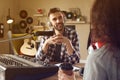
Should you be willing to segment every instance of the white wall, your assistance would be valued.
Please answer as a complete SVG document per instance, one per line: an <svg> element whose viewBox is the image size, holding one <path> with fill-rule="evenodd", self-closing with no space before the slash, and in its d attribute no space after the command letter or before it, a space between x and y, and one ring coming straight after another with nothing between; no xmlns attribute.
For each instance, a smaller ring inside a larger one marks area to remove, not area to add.
<svg viewBox="0 0 120 80"><path fill-rule="evenodd" d="M63 10L67 10L66 11L70 9L68 8L80 8L82 15L86 16L89 23L90 16L89 18L89 15L91 6L94 0L56 0L58 1L54 0L28 0L30 1L26 0L22 0L18 1L20 2L20 9L24 9L28 10L30 16L31 16L37 12L35 11L39 8L45 9L47 13L49 9L53 7L58 7Z"/></svg>

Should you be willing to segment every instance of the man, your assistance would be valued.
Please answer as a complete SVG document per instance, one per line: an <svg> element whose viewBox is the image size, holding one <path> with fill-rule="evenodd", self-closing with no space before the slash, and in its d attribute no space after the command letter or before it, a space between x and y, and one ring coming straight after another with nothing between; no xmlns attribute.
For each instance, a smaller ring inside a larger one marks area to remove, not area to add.
<svg viewBox="0 0 120 80"><path fill-rule="evenodd" d="M45 36L41 39L40 46L36 55L36 58L46 62L68 62L74 64L74 63L78 63L80 58L79 43L78 36L76 32L74 31L76 30L73 30L64 26L65 18L62 11L59 11L61 10L57 8L53 8L49 11L48 15L50 22L53 27L54 35L50 37L46 36Z"/></svg>

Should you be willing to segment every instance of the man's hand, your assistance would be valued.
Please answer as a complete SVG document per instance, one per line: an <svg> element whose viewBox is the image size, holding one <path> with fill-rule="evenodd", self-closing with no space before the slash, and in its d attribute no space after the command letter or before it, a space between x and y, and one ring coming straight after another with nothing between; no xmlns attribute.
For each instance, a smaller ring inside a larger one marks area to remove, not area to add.
<svg viewBox="0 0 120 80"><path fill-rule="evenodd" d="M69 39L65 37L64 36L59 34L60 35L55 35L51 37L44 42L47 44L65 44L66 45L69 41Z"/></svg>
<svg viewBox="0 0 120 80"><path fill-rule="evenodd" d="M64 36L60 34L56 35L54 35L47 39L44 44L42 49L43 49L44 52L47 53L47 51L49 44L64 44L66 46L68 54L71 55L73 53L74 49L69 39Z"/></svg>
<svg viewBox="0 0 120 80"><path fill-rule="evenodd" d="M59 34L60 35L55 35L53 40L55 43L56 44L61 44L59 43L66 44L69 42L69 39L65 37L64 36Z"/></svg>

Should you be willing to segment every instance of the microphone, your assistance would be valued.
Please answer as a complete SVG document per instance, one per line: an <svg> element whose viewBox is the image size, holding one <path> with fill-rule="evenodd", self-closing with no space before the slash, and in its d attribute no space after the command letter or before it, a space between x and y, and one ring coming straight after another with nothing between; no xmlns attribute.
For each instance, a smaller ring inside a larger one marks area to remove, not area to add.
<svg viewBox="0 0 120 80"><path fill-rule="evenodd" d="M34 36L53 36L54 32L52 31L36 31L38 32L34 33Z"/></svg>

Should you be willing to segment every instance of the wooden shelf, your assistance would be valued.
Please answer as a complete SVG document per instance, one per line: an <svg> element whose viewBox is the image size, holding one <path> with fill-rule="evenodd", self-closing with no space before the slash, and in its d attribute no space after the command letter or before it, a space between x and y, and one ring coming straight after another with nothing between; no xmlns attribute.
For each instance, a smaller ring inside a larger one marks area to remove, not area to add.
<svg viewBox="0 0 120 80"><path fill-rule="evenodd" d="M87 22L83 21L74 21L68 20L67 19L66 24L85 24Z"/></svg>
<svg viewBox="0 0 120 80"><path fill-rule="evenodd" d="M43 17L45 15L41 14L37 14L39 13L32 15L38 17Z"/></svg>

